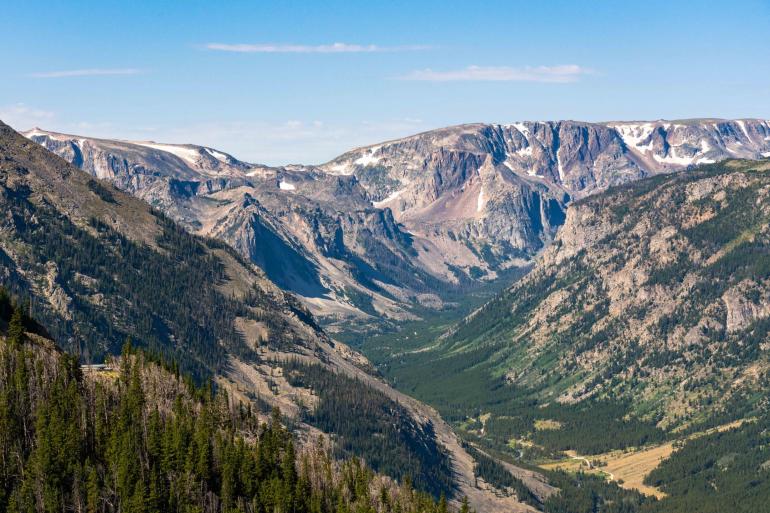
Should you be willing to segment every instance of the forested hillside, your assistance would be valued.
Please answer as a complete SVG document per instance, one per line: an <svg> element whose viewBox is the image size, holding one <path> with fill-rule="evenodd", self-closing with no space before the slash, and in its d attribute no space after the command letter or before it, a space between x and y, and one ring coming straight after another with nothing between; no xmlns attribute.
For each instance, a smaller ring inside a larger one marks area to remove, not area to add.
<svg viewBox="0 0 770 513"><path fill-rule="evenodd" d="M54 339L87 360L100 361L105 355L119 352L123 340L130 335L138 346L148 348L178 362L182 369L200 378L212 375L225 364L228 354L254 359L254 341L246 341L235 325L238 318L261 324L265 342L274 346L290 345L319 336L312 323L303 323L301 309L266 279L256 267L243 261L227 245L193 236L144 203L92 178L0 123L0 210L0 279L8 289L29 302L28 309L48 327Z"/></svg>
<svg viewBox="0 0 770 513"><path fill-rule="evenodd" d="M126 338L131 337L134 345L173 363L200 384L212 380L247 404L278 405L300 425L312 421L344 448L334 455L363 457L372 467L396 479L414 475L416 486L437 496L454 492L448 457L431 432L412 420L411 413L384 396L377 396L378 407L393 411L409 431L394 430L378 423L389 420L370 408L360 416L365 429L351 431L345 423L326 424L298 417L299 397L311 395L325 406L334 397L333 408L342 413L355 407L357 399L372 393L371 386L358 382L358 394L340 395L330 388L300 391L284 380L276 383L288 358L301 356L333 373L330 353L343 350L333 344L295 297L278 289L257 267L245 261L223 243L191 235L175 223L141 201L95 179L0 124L0 284L24 301L24 313L39 319L55 342L85 362L98 362L119 353ZM394 454L421 460L419 468L399 466ZM386 445L397 452L384 453L370 440L387 433ZM368 368L354 353L344 353L359 366Z"/></svg>
<svg viewBox="0 0 770 513"><path fill-rule="evenodd" d="M378 367L400 388L437 407L473 444L518 464L533 464L545 469L568 468L572 473L548 474L550 483L563 491L542 505L545 511L571 512L612 511L622 502L624 511L686 512L763 511L770 474L768 447L770 368L768 321L770 314L770 164L766 162L730 161L639 181L574 203L554 244L545 251L530 274L445 333L399 352L375 351ZM510 484L511 480L488 462L478 468L490 480ZM644 499L599 486L604 479L649 495ZM632 473L634 483L623 482Z"/></svg>
<svg viewBox="0 0 770 513"><path fill-rule="evenodd" d="M357 458L338 463L321 441L313 448L297 449L277 410L267 422L249 407L176 374L167 366L126 344L122 356L111 361L112 369L82 371L76 358L62 352L49 340L39 334L44 331L0 292L0 458L0 510L12 512L55 512L66 511L135 513L160 511L239 512L447 512L447 504L375 474Z"/></svg>
<svg viewBox="0 0 770 513"><path fill-rule="evenodd" d="M332 372L319 365L309 365L293 361L284 367L290 383L295 386L308 387L319 392L320 398L314 409L305 410L303 417L307 422L337 436L339 441L336 450L338 456L365 455L368 463L377 470L400 480L407 478L420 488L438 496L443 492L453 489L452 470L448 454L437 444L425 442L435 439L432 423L421 425L412 418L407 410L380 392L356 379Z"/></svg>
<svg viewBox="0 0 770 513"><path fill-rule="evenodd" d="M582 423L576 416L581 409L598 412L593 421L609 416L620 420L627 414L666 429L701 422L727 411L737 419L760 407L768 376L768 318L770 306L770 192L767 162L730 161L669 176L658 176L574 203L556 243L542 256L533 272L458 325L431 348L391 363L391 371L404 387L441 406L449 415L502 406L526 396L543 404L554 401L553 411L541 413L567 424Z"/></svg>

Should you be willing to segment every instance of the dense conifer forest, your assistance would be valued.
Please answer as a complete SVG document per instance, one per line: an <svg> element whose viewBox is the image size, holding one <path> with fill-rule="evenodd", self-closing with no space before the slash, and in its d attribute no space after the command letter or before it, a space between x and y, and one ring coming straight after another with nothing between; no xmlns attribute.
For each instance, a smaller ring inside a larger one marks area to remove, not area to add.
<svg viewBox="0 0 770 513"><path fill-rule="evenodd" d="M415 490L406 482L400 486L374 472L359 459L351 458L339 463L322 440L311 447L300 448L282 423L280 413L274 409L270 419L262 419L248 406L232 403L225 392L214 393L212 387L199 387L175 373L175 366L162 364L126 343L121 357L114 360L112 369L97 371L81 369L78 359L62 352L45 335L44 330L12 303L4 291L0 296L0 510L24 513L75 511L92 513L211 512L447 512L447 502Z"/></svg>
<svg viewBox="0 0 770 513"><path fill-rule="evenodd" d="M535 271L452 327L437 315L398 333L382 335L360 346L394 386L437 408L463 438L494 458L475 451L476 475L501 490L516 483L497 459L541 471L560 492L536 507L551 513L768 511L770 472L768 398L768 281L770 276L767 163L732 161L646 179L577 201L577 240L557 241ZM569 466L571 473L544 470L585 456L594 463L665 447L673 443L675 451L644 469L645 483L666 495L661 500L617 486L621 479L604 472L601 465ZM634 278L627 295L608 291L630 276ZM628 299L630 306L611 308L619 297ZM646 325L650 329L648 340L637 339L637 335ZM584 242L599 233L596 242Z"/></svg>
<svg viewBox="0 0 770 513"><path fill-rule="evenodd" d="M338 441L336 453L341 457L356 455L364 458L376 470L397 479L410 479L417 488L428 491L437 497L443 493L451 495L453 487L451 469L448 454L436 443L432 424L421 425L413 420L405 408L373 388L353 378L330 371L319 365L302 364L291 360L284 368L291 385L311 388L319 393L319 403L311 410L306 410L305 420L328 433L333 433Z"/></svg>

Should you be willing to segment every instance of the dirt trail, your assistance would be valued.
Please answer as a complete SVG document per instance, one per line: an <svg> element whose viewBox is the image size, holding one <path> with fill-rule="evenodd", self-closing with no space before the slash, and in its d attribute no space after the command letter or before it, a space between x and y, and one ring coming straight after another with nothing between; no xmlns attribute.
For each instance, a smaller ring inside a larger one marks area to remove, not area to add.
<svg viewBox="0 0 770 513"><path fill-rule="evenodd" d="M440 416L436 410L396 390L358 368L340 355L330 345L323 348L333 361L333 366L351 376L359 378L407 408L419 419L424 422L428 421L432 423L437 439L450 453L458 491L457 497L467 496L471 507L479 513L528 513L537 512L535 508L518 501L515 497L499 497L493 491L477 488L474 473L474 460L461 445L459 439L450 426ZM558 490L545 483L544 477L536 472L514 466L505 462L501 462L513 475L521 480L537 497L546 497Z"/></svg>

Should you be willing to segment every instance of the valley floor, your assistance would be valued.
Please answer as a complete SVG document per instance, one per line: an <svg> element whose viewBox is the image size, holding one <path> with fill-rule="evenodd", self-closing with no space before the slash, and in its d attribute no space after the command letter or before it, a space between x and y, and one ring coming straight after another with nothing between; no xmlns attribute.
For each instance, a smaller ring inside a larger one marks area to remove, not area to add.
<svg viewBox="0 0 770 513"><path fill-rule="evenodd" d="M505 511L514 513L519 512L534 512L536 509L517 500L515 496L501 496L476 486L476 480L474 474L474 460L462 446L458 437L452 428L439 414L435 409L389 386L385 383L375 379L343 358L339 357L334 360L334 366L349 375L362 380L413 412L417 418L432 422L438 441L450 452L457 488L456 497L467 496L470 503L479 512ZM528 470L510 465L512 471L529 487L534 490L543 490L546 497L558 490L549 486L539 474Z"/></svg>
<svg viewBox="0 0 770 513"><path fill-rule="evenodd" d="M644 484L645 478L675 451L676 447L690 440L703 436L719 432L723 432L740 427L746 420L739 420L690 435L681 439L661 444L624 451L615 451L594 455L581 455L574 451L565 451L569 459L539 464L541 468L548 470L564 470L570 472L586 472L604 476L610 481L617 482L623 489L636 490L646 495L661 499L667 495L658 488Z"/></svg>

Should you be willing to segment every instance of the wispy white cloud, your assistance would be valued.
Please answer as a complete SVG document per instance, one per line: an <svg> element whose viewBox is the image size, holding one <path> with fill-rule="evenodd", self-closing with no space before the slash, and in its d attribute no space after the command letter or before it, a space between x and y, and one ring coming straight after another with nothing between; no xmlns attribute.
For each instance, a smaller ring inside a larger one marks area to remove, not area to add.
<svg viewBox="0 0 770 513"><path fill-rule="evenodd" d="M433 47L425 45L381 46L372 44L366 45L341 43L337 43L318 45L276 44L237 44L209 43L204 46L210 50L241 53L318 53L322 54L339 53L366 53L412 51L426 50Z"/></svg>
<svg viewBox="0 0 770 513"><path fill-rule="evenodd" d="M398 78L402 80L443 82L456 81L498 81L521 82L540 82L561 83L576 82L581 76L591 73L589 69L573 64L568 65L512 67L504 66L470 66L461 70L437 71L431 69L417 70Z"/></svg>
<svg viewBox="0 0 770 513"><path fill-rule="evenodd" d="M0 120L17 130L22 130L31 128L37 126L46 126L55 119L55 114L50 111L30 107L22 103L12 104L13 105L0 106Z"/></svg>
<svg viewBox="0 0 770 513"><path fill-rule="evenodd" d="M143 70L134 68L117 68L113 69L101 68L92 68L88 69L63 70L44 72L31 73L29 76L35 78L58 78L75 77L98 76L131 75L135 75L143 73Z"/></svg>

